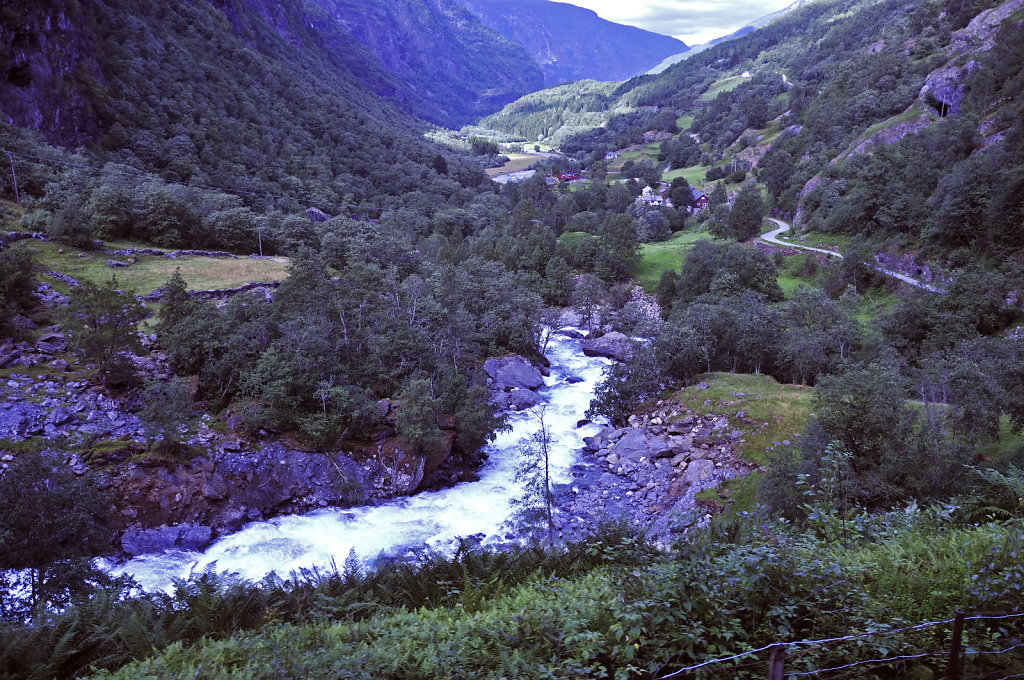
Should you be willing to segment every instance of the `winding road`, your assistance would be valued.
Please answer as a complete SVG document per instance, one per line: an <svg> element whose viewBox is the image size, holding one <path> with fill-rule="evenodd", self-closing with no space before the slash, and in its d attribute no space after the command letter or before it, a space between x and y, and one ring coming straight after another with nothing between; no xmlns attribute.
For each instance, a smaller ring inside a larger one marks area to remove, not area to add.
<svg viewBox="0 0 1024 680"><path fill-rule="evenodd" d="M842 254L827 249L800 245L780 240L779 235L784 232L790 230L791 226L787 223L773 218L766 218L776 225L776 229L758 237L763 241L774 245L816 252L840 259L844 258ZM893 271L870 263L865 263L877 272L913 286L919 289L935 293L945 293L946 291L898 272Z"/></svg>

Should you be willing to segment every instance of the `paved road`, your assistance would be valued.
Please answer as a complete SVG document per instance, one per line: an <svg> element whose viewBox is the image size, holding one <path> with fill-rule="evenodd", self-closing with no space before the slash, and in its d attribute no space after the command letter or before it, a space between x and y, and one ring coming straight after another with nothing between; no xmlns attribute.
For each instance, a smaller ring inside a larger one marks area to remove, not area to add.
<svg viewBox="0 0 1024 680"><path fill-rule="evenodd" d="M778 219L768 218L772 222L776 224L778 228L760 236L760 239L771 244L785 247L822 253L842 260L842 254L826 249L800 245L780 240L778 236L791 228L789 224ZM892 271L871 263L866 263L876 271L882 274L909 284L919 289L937 293L945 293L946 291L898 272Z"/></svg>

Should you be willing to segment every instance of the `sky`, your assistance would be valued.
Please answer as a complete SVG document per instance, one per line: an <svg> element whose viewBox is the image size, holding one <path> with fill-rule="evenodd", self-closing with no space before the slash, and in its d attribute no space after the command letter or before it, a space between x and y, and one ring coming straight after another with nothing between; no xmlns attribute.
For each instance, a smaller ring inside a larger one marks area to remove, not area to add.
<svg viewBox="0 0 1024 680"><path fill-rule="evenodd" d="M676 37L691 47L731 33L753 20L792 4L792 0L558 0L596 11L602 18L618 23L636 26L643 29Z"/></svg>

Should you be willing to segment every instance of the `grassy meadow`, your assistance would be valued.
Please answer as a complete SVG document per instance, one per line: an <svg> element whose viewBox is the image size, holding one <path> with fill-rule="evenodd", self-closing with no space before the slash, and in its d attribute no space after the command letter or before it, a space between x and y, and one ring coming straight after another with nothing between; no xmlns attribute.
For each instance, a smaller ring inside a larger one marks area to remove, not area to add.
<svg viewBox="0 0 1024 680"><path fill-rule="evenodd" d="M529 169L539 161L538 156L522 153L517 153L512 152L503 154L510 159L503 166L496 168L488 168L485 171L490 177Z"/></svg>
<svg viewBox="0 0 1024 680"><path fill-rule="evenodd" d="M686 255L698 241L710 238L709 234L705 231L688 231L676 233L671 239L665 241L642 244L641 249L641 259L634 274L634 279L648 292L654 291L663 272L670 270L678 271Z"/></svg>
<svg viewBox="0 0 1024 680"><path fill-rule="evenodd" d="M178 268L189 289L204 290L236 287L253 281L279 281L287 276L287 258L264 259L191 257L178 259L170 259L144 255L131 258L110 255L100 251L87 251L50 242L26 241L15 246L33 252L44 270L53 270L79 280L101 283L116 275L121 288L141 294L146 294L162 286ZM56 289L66 292L66 284L49 276L42 277ZM105 263L109 260L129 263L128 267L110 267Z"/></svg>

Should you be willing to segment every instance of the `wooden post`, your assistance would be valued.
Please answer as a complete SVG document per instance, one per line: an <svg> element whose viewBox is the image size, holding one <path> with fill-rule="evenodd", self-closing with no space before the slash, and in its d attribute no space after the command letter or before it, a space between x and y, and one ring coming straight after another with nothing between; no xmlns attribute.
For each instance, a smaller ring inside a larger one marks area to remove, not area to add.
<svg viewBox="0 0 1024 680"><path fill-rule="evenodd" d="M15 169L11 152L6 151L11 165L14 188L16 199L17 204L20 208L20 199L16 177Z"/></svg>
<svg viewBox="0 0 1024 680"><path fill-rule="evenodd" d="M786 653L784 644L776 644L770 649L769 668L769 673L768 680L784 680L784 666Z"/></svg>
<svg viewBox="0 0 1024 680"><path fill-rule="evenodd" d="M963 625L965 616L963 611L958 609L955 614L950 647L950 653L946 676L946 680L959 680L960 673L959 662L961 651Z"/></svg>

